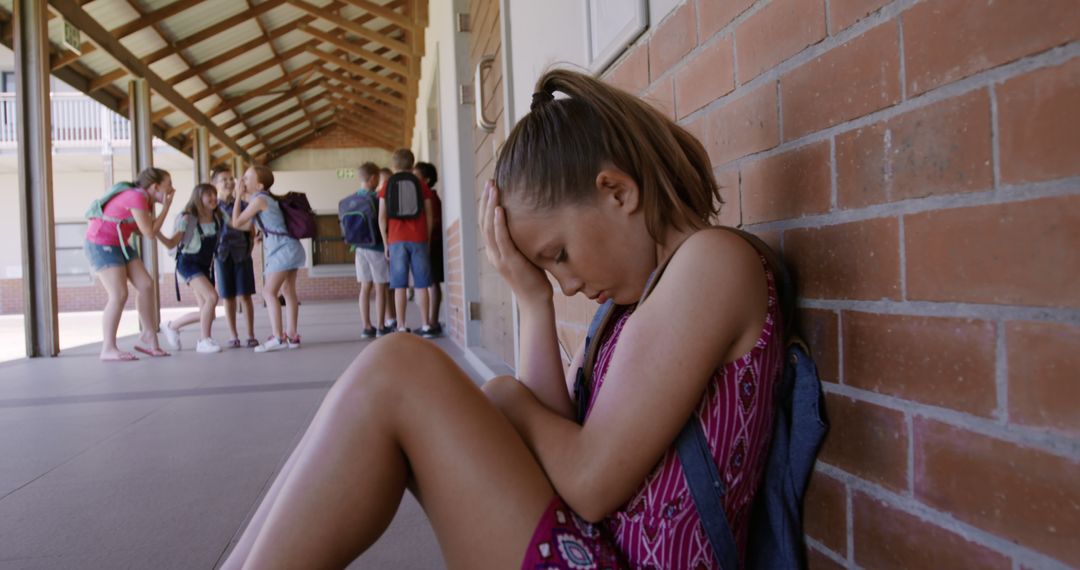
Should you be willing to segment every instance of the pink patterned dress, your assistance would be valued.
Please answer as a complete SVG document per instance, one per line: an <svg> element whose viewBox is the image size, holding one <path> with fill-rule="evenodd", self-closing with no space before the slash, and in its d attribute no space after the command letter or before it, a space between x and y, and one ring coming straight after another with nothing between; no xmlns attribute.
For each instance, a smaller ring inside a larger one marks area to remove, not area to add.
<svg viewBox="0 0 1080 570"><path fill-rule="evenodd" d="M720 569L702 527L677 452L674 442L632 498L598 525L591 525L579 517L556 495L539 522L521 568L531 570L604 570L621 568L679 570ZM740 560L745 558L749 513L765 467L772 428L774 388L782 371L784 345L778 298L772 274L763 257L768 283L768 308L765 323L754 347L748 353L716 370L696 411L718 468L725 482L724 509L738 546ZM603 386L619 335L637 306L616 307L597 352L589 412Z"/></svg>
<svg viewBox="0 0 1080 570"><path fill-rule="evenodd" d="M768 309L764 326L753 348L746 354L716 371L696 412L701 422L714 459L725 482L724 509L738 546L740 559L744 559L750 510L764 470L773 423L774 389L782 369L784 348L778 299L772 274L766 268L768 287ZM665 569L714 569L719 567L703 529L685 478L676 447L672 445L632 498L602 523L631 567ZM634 309L631 305L621 310L604 336L597 356L590 410L606 379L618 337Z"/></svg>

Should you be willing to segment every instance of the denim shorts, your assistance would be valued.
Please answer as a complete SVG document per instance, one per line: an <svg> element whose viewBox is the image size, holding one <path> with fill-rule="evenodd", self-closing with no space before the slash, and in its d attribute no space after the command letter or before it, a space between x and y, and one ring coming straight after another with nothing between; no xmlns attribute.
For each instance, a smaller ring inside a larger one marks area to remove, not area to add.
<svg viewBox="0 0 1080 570"><path fill-rule="evenodd" d="M390 244L390 289L401 289L409 287L409 273L411 268L413 280L413 287L422 289L430 286L430 263L428 255L428 244L420 242L400 242Z"/></svg>
<svg viewBox="0 0 1080 570"><path fill-rule="evenodd" d="M129 262L139 259L137 251L133 248L128 247L128 254L129 258L125 258L122 246L102 245L96 244L88 241L84 241L84 252L94 273L112 267L124 267Z"/></svg>
<svg viewBox="0 0 1080 570"><path fill-rule="evenodd" d="M241 296L249 296L255 294L255 284L253 260L249 257L243 261L236 261L230 257L216 259L217 278L216 283L220 298L229 299Z"/></svg>

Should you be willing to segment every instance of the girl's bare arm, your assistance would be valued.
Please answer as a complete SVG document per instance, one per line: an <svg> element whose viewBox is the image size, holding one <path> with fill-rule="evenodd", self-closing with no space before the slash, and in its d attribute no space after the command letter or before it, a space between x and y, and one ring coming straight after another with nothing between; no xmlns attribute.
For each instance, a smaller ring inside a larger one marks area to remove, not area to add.
<svg viewBox="0 0 1080 570"><path fill-rule="evenodd" d="M484 389L522 434L558 492L575 511L590 521L598 521L628 500L667 450L700 401L707 384L718 367L751 349L763 325L768 302L763 271L755 251L739 237L727 232L705 231L693 235L680 249L648 300L639 306L622 331L604 384L583 427L551 411L519 383L505 377Z"/></svg>

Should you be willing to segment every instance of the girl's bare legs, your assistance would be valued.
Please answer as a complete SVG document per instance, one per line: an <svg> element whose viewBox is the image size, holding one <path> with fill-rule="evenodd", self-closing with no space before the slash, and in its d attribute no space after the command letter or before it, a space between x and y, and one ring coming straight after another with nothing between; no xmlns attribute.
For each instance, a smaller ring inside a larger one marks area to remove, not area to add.
<svg viewBox="0 0 1080 570"><path fill-rule="evenodd" d="M237 307L236 298L225 298L224 301L225 313L230 333L230 339L238 339L239 337L236 322L236 317Z"/></svg>
<svg viewBox="0 0 1080 570"><path fill-rule="evenodd" d="M287 336L293 338L297 336L298 326L298 297L296 291L296 282L298 274L298 270L291 270L286 273L284 281L282 285L282 295L284 296L287 310L286 331Z"/></svg>
<svg viewBox="0 0 1080 570"><path fill-rule="evenodd" d="M377 316L376 328L381 329L384 327L386 316L386 312L388 292L388 285L386 284L374 283L373 286L375 290L376 308L376 318Z"/></svg>
<svg viewBox="0 0 1080 570"><path fill-rule="evenodd" d="M386 302L386 312L383 324L385 324L387 320L397 320L397 316L395 292L389 287L389 283L387 283L382 285Z"/></svg>
<svg viewBox="0 0 1080 570"><path fill-rule="evenodd" d="M428 289L430 296L429 324L436 327L439 323L439 315L442 298L441 283L433 283Z"/></svg>
<svg viewBox="0 0 1080 570"><path fill-rule="evenodd" d="M244 312L246 323L248 338L255 338L254 327L254 310L251 295L245 295L240 297L240 301ZM236 331L234 325L233 333L235 338Z"/></svg>
<svg viewBox="0 0 1080 570"><path fill-rule="evenodd" d="M264 285L262 293L271 323L272 331L273 336L279 339L283 337L281 308L278 298L278 294L286 278L288 272L276 272L267 274L264 280Z"/></svg>
<svg viewBox="0 0 1080 570"><path fill-rule="evenodd" d="M127 274L136 291L136 304L142 329L140 340L147 345L152 352L160 350L157 332L158 328L158 316L154 308L153 281L145 268L141 259L134 259L127 264Z"/></svg>
<svg viewBox="0 0 1080 570"><path fill-rule="evenodd" d="M107 292L108 298L102 317L102 349L100 354L101 360L119 358L123 355L132 356L119 350L116 341L117 332L123 309L128 297L127 276L127 270L125 266L114 266L98 271L97 275Z"/></svg>
<svg viewBox="0 0 1080 570"><path fill-rule="evenodd" d="M372 344L354 361L331 390L309 428L224 567L239 568L344 567L377 539L393 517L407 483L414 488L433 526L449 568L513 568L519 566L537 523L555 493L538 464L509 422L442 350L410 335L391 335Z"/></svg>
<svg viewBox="0 0 1080 570"><path fill-rule="evenodd" d="M201 339L211 338L211 331L213 322L216 315L216 307L218 300L218 296L214 287L210 282L208 278L202 275L198 275L190 281L189 285L195 293L197 297L199 305L199 320L201 327Z"/></svg>

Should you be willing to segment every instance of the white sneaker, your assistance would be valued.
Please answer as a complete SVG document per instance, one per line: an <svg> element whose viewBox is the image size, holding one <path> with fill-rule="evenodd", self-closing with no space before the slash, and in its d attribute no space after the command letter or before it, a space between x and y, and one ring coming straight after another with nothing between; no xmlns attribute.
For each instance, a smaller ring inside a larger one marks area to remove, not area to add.
<svg viewBox="0 0 1080 570"><path fill-rule="evenodd" d="M196 352L205 354L221 352L221 347L211 338L205 338L198 341L196 349Z"/></svg>
<svg viewBox="0 0 1080 570"><path fill-rule="evenodd" d="M162 329L167 343L169 347L175 350L181 350L182 348L179 332L171 327L171 321L169 321Z"/></svg>
<svg viewBox="0 0 1080 570"><path fill-rule="evenodd" d="M301 348L301 344L300 335L298 334L294 337L290 337L286 336L287 341L286 342L288 349L297 349Z"/></svg>
<svg viewBox="0 0 1080 570"><path fill-rule="evenodd" d="M287 344L283 342L278 337L272 337L260 346L254 348L254 353L261 353L277 351L287 349Z"/></svg>

